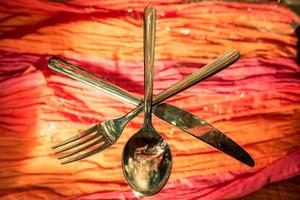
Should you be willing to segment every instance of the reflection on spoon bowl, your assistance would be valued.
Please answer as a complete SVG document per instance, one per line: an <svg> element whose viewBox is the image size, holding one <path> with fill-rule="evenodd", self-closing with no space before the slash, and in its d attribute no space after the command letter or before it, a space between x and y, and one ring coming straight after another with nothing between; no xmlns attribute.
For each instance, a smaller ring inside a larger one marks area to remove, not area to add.
<svg viewBox="0 0 300 200"><path fill-rule="evenodd" d="M123 156L123 163L122 165L125 178L131 188L142 195L152 195L159 192L164 186L169 178L172 166L171 153L168 145L164 139L156 133L154 129L151 130L143 128L130 139L127 143L124 149Z"/></svg>

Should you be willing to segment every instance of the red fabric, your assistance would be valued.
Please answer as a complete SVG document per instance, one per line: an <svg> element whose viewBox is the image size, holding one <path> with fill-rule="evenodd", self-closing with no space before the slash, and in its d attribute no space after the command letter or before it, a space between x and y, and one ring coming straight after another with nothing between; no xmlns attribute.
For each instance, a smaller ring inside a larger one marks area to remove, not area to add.
<svg viewBox="0 0 300 200"><path fill-rule="evenodd" d="M25 3L21 1L8 1L0 3L0 167L0 198L5 199L130 199L136 198L126 183L121 170L121 154L125 143L142 125L142 114L130 122L117 143L101 153L76 163L61 166L50 148L54 144L82 131L101 121L122 116L134 108L77 81L51 71L47 66L47 61L51 56L56 55L80 66L121 87L139 95L143 96L142 13L145 1L126 1L117 4L113 1L76 1L56 2L32 0ZM160 92L179 80L194 72L230 48L237 48L241 53L241 59L233 65L209 79L170 99L166 102L184 109L206 120L237 142L251 154L256 163L255 168L250 168L206 144L155 118L154 125L171 146L173 157L173 167L171 177L165 188L152 199L209 199L236 198L254 191L267 184L299 175L300 107L299 75L300 69L297 62L298 48L298 38L291 25L300 21L296 15L287 9L276 4L262 4L210 2L186 3L174 0L161 3L157 1L148 1L158 9L154 94Z"/></svg>

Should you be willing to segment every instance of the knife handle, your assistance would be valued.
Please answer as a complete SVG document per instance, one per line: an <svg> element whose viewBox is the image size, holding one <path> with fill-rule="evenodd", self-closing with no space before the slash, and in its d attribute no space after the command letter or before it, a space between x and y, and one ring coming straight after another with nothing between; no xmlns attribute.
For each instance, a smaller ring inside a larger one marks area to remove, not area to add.
<svg viewBox="0 0 300 200"><path fill-rule="evenodd" d="M117 98L135 105L139 105L141 103L142 99L139 97L133 94L131 94L127 91L109 82L102 79L80 67L70 63L58 57L54 56L49 59L48 64L49 67L54 70L75 79L85 83L96 88Z"/></svg>

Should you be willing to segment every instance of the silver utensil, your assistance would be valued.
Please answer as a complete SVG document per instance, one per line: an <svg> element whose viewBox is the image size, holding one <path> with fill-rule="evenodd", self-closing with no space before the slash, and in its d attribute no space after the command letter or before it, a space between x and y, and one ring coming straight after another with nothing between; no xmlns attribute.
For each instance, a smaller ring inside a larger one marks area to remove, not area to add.
<svg viewBox="0 0 300 200"><path fill-rule="evenodd" d="M238 160L250 166L254 166L254 161L248 153L232 140L228 137L205 121L177 107L163 103L153 108L153 111L156 116L195 137L211 145ZM77 66L57 57L51 57L48 62L48 66L54 70L92 86L117 98L135 105L138 105L142 102L140 98L119 87L100 78ZM208 78L218 72L234 63L239 58L239 54L237 50L230 50L195 73L189 76L183 80L175 84L173 87L180 87L188 83L185 81L189 80L189 87L199 82ZM98 124L87 130L69 139L64 142L53 147L54 148L76 141L87 135L97 132L98 135L104 135L100 132L104 129L107 130L104 122ZM154 97L154 103L157 104L168 98L165 94L169 94L169 97L176 94L176 90L169 90ZM104 149L114 143L119 137L111 137L111 144L100 149L91 152L84 157L92 155ZM65 151L86 143L91 140L87 139L75 144L64 149ZM105 137L108 135L104 133ZM115 134L109 134L110 136Z"/></svg>
<svg viewBox="0 0 300 200"><path fill-rule="evenodd" d="M154 128L152 124L152 104L153 82L154 47L155 45L155 28L156 12L154 8L150 6L146 6L144 14L144 122L142 128L128 140L124 148L122 160L122 167L125 178L129 186L136 192L142 195L152 195L159 192L165 185L171 173L172 161L171 151L167 143L158 133Z"/></svg>
<svg viewBox="0 0 300 200"><path fill-rule="evenodd" d="M211 145L238 160L250 166L254 166L254 162L249 154L231 139L205 121L183 110L168 104L163 103L155 107L153 111L155 115L178 128ZM141 103L141 99L125 90L94 75L85 70L62 59L57 57L53 57L48 61L48 66L52 69L89 85L93 86L102 91L112 95L135 105L139 105ZM185 84L185 88L180 91L192 86L197 83L208 78L218 72L234 63L239 57L238 51L233 49L233 50L228 51L214 61L205 66L198 71L177 83L167 90L154 97L153 105L157 105L169 97L176 94L176 87L183 87ZM78 140L93 133L100 136L103 135L102 131L104 130L104 138L110 138L111 142L104 142L106 143L103 147L99 145L99 149L82 155L82 157L78 157L74 161L90 156L112 145L119 138L118 134L113 133L105 134L108 129L105 125L111 123L111 119L109 121L100 123L81 133L72 137L52 148L57 148ZM63 149L57 153L69 150L85 143L93 139L94 138L88 138L87 140L83 140L68 147ZM76 154L90 147L88 147L73 154ZM91 146L97 145L93 143Z"/></svg>
<svg viewBox="0 0 300 200"><path fill-rule="evenodd" d="M72 64L68 63L57 57L54 57L49 60L49 67L55 70L72 77L76 77L76 79L88 81L90 84L95 83L94 86L106 92L115 96L120 96L124 99L139 105L136 109L123 117L111 120L104 121L79 134L72 137L52 147L54 149L63 146L65 147L56 152L56 154L65 152L69 150L74 150L58 158L61 159L75 155L91 147L95 146L96 148L86 153L77 156L61 163L64 164L76 161L85 158L101 151L115 143L119 138L126 124L143 110L143 106L137 98L124 90L108 82L103 80L80 68ZM159 117L176 126L190 134L192 133L186 131L194 129L192 135L212 145L221 150L226 149L228 154L251 166L253 159L242 148L229 138L203 120L200 119L195 116L190 114L183 110L167 104L159 104L158 108L154 108L154 114L158 114ZM178 82L166 90L154 97L153 107L172 96L184 90L209 77L228 66L239 58L239 52L233 49L225 53L221 56L211 63L205 66L198 71ZM89 144L90 141L97 139L97 140ZM74 149L80 146L82 146L78 149ZM127 96L131 98L128 100ZM91 136L86 138L89 134ZM220 140L214 140L215 138ZM72 144L65 146L70 143Z"/></svg>

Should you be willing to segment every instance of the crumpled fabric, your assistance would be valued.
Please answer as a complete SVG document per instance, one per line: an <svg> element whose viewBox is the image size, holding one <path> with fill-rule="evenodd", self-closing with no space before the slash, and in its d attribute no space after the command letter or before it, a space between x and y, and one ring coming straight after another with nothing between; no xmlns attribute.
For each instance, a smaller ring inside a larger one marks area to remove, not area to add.
<svg viewBox="0 0 300 200"><path fill-rule="evenodd" d="M98 154L78 162L61 166L51 148L54 144L82 131L101 121L122 116L134 108L89 86L52 71L47 66L47 61L53 55L59 56L135 94L143 96L143 13L144 1L123 1L117 4L113 1L48 1L32 0L25 2L17 0L0 2L0 170L0 199L133 199L137 198L126 183L121 170L121 156L125 143L142 126L143 116L139 115L128 124L120 138L113 146ZM255 168L250 168L208 145L158 119L153 119L154 126L169 143L173 157L173 165L171 177L164 189L150 199L228 199L237 198L253 192L270 183L290 178L300 174L300 104L298 50L298 38L294 26L300 22L299 17L285 7L275 4L260 4L225 2L200 2L188 3L184 1L175 0L162 3L155 1L147 1L156 7L158 16L156 37L154 94L156 94L199 69L230 48L237 48L241 54L240 60L231 66L207 80L167 100L171 104L184 109L209 122L243 147L254 159L256 163Z"/></svg>

